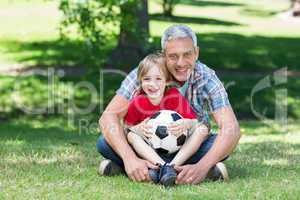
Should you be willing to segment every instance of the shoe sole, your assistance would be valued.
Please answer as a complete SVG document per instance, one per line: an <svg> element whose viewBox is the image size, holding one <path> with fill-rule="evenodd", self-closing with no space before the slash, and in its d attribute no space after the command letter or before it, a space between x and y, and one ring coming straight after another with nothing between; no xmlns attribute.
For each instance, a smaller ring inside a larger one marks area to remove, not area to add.
<svg viewBox="0 0 300 200"><path fill-rule="evenodd" d="M111 161L107 160L103 160L103 162L102 160L99 166L98 174L101 175L107 176L110 175L111 167Z"/></svg>
<svg viewBox="0 0 300 200"><path fill-rule="evenodd" d="M167 187L175 185L176 177L176 175L172 176L164 177L162 177L160 181L161 184Z"/></svg>
<svg viewBox="0 0 300 200"><path fill-rule="evenodd" d="M229 177L228 172L226 168L225 164L224 164L220 162L216 164L216 168L217 166L220 171L222 175L224 181L229 181Z"/></svg>
<svg viewBox="0 0 300 200"><path fill-rule="evenodd" d="M121 174L122 172L121 168L114 163L110 160L104 160L100 163L99 167L98 172L99 175L106 176L113 176Z"/></svg>

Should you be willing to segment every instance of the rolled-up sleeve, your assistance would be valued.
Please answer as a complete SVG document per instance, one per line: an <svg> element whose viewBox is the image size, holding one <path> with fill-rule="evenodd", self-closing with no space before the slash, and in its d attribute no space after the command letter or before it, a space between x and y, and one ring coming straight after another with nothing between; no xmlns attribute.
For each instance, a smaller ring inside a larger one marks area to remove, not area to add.
<svg viewBox="0 0 300 200"><path fill-rule="evenodd" d="M222 83L216 75L214 72L207 81L205 85L205 90L207 93L207 99L209 107L211 112L213 112L219 109L230 105L230 104L227 93Z"/></svg>
<svg viewBox="0 0 300 200"><path fill-rule="evenodd" d="M138 87L137 72L137 68L136 68L130 72L122 82L120 87L116 92L116 94L124 97L128 100L130 100L132 99L134 94Z"/></svg>

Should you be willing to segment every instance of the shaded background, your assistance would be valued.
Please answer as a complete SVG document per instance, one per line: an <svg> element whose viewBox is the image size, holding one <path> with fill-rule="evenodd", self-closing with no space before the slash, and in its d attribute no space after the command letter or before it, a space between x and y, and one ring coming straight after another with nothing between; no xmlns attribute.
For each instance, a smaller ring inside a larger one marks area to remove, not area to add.
<svg viewBox="0 0 300 200"><path fill-rule="evenodd" d="M275 94L278 89L284 88L288 90L288 115L292 120L300 117L300 103L298 89L299 85L300 48L299 41L300 33L299 18L290 16L292 11L290 1L285 0L269 1L215 1L189 0L161 1L157 0L147 1L138 1L130 0L121 2L117 1L70 1L62 0L57 2L36 0L10 1L1 0L0 22L1 26L0 35L0 73L1 77L0 118L7 119L27 115L21 107L36 108L44 108L55 112L42 114L46 116L72 114L80 117L82 115L69 106L71 102L78 107L85 108L92 102L97 107L87 115L95 120L101 115L101 107L105 107L123 78L119 75L106 75L103 83L104 93L100 96L100 69L117 69L127 72L134 68L147 53L160 49L160 38L164 30L170 25L180 23L188 25L196 32L201 50L200 60L216 71L218 75L225 85L230 84L227 89L230 97L231 103L239 119L257 119L251 110L250 101L251 90L263 78L269 75L273 78L272 72L287 66L289 76L287 82L279 85L272 83L270 87L256 93L253 97L253 104L256 111L272 119L275 115ZM55 98L49 103L48 81L47 77L36 75L35 70L47 70L49 67L66 71L64 77L55 76ZM75 87L77 83L84 80L90 82L98 91L98 98L91 100L92 92L84 88ZM21 76L28 73L33 73L33 76Z"/></svg>

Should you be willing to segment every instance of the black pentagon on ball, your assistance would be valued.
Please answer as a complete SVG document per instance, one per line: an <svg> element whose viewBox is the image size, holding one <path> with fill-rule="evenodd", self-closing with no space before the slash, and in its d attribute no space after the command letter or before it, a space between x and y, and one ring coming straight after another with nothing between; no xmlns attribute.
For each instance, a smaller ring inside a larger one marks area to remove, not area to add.
<svg viewBox="0 0 300 200"><path fill-rule="evenodd" d="M157 126L155 133L160 139L162 139L168 136L167 129L167 127L165 126Z"/></svg>
<svg viewBox="0 0 300 200"><path fill-rule="evenodd" d="M168 154L169 153L168 150L162 148L158 148L157 150L156 148L156 152L159 154Z"/></svg>
<svg viewBox="0 0 300 200"><path fill-rule="evenodd" d="M171 114L173 121L177 121L177 120L181 119L181 116L176 113L173 113Z"/></svg>
<svg viewBox="0 0 300 200"><path fill-rule="evenodd" d="M150 117L150 119L154 119L158 117L157 116L161 113L159 112L158 112L154 114Z"/></svg>
<svg viewBox="0 0 300 200"><path fill-rule="evenodd" d="M177 138L177 145L179 146L183 145L186 139L186 135L183 134Z"/></svg>

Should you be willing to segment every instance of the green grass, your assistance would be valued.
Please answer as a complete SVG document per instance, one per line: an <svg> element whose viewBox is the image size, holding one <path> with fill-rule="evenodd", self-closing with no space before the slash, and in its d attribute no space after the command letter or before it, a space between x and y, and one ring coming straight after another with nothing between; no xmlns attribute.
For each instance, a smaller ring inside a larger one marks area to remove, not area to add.
<svg viewBox="0 0 300 200"><path fill-rule="evenodd" d="M109 177L99 177L96 172L98 164L101 158L96 151L95 144L98 136L97 132L81 133L74 126L67 126L64 118L20 118L15 120L7 121L0 125L1 134L0 139L0 199L48 199L63 199L67 198L76 199L244 199L299 199L300 171L299 164L300 144L299 123L291 123L285 131L274 124L269 126L253 121L241 121L241 128L243 135L240 144L235 152L226 163L230 171L230 183L214 182L208 182L195 186L177 186L170 189L166 189L160 186L146 183L135 183L130 181L125 176Z"/></svg>
<svg viewBox="0 0 300 200"><path fill-rule="evenodd" d="M101 63L106 54L105 53L107 47L103 48L103 52L94 52L94 55L97 55L97 62L92 62L93 60L91 51L83 41L71 40L61 40L59 34L59 25L62 15L58 8L58 1L30 0L22 0L14 1L0 0L1 9L0 14L0 22L1 26L0 35L0 68L10 68L16 65L23 67L45 67L68 66L86 66L87 68L96 67L92 65Z"/></svg>

